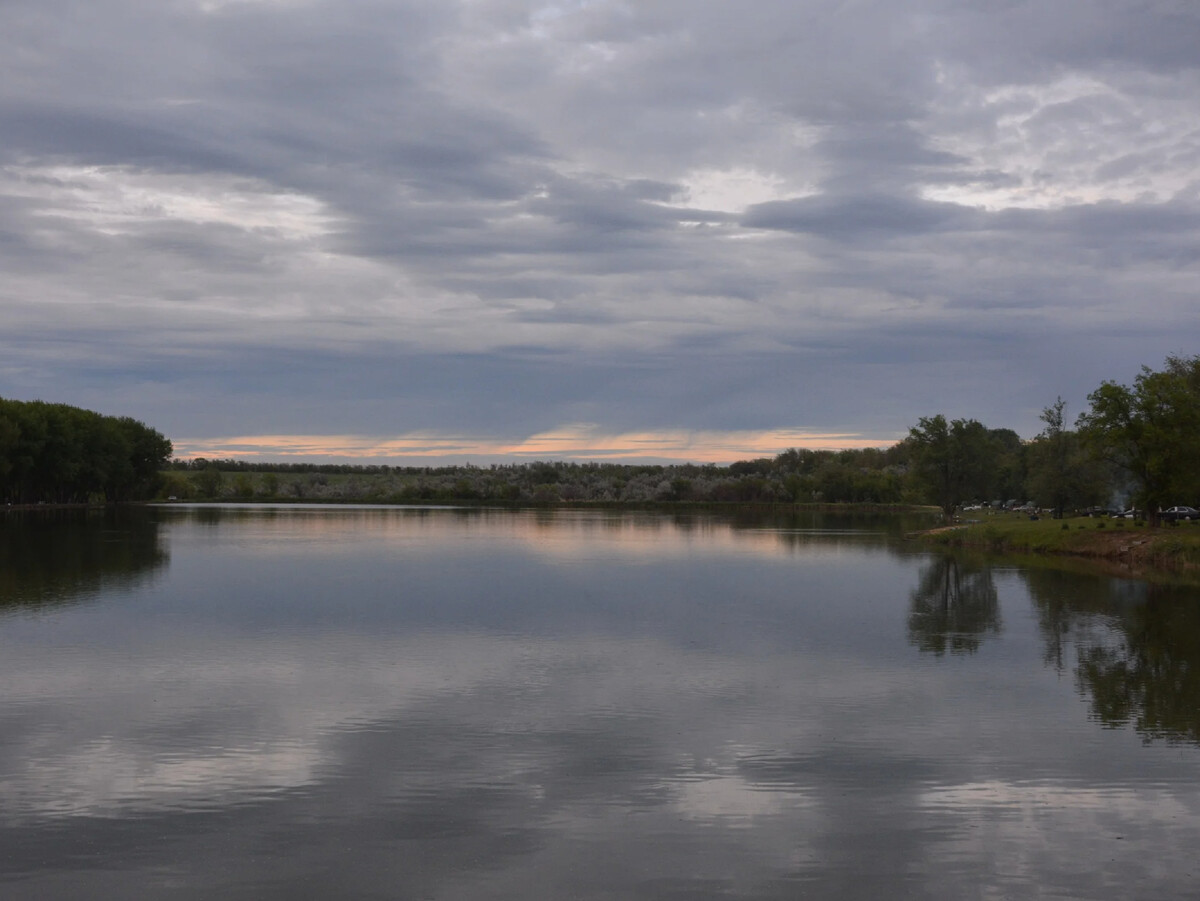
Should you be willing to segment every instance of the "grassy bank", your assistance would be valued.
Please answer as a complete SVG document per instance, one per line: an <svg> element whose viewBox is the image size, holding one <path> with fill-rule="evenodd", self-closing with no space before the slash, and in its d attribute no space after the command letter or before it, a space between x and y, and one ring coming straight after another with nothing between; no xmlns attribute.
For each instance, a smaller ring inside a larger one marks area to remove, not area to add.
<svg viewBox="0 0 1200 901"><path fill-rule="evenodd" d="M1082 517L1061 520L1041 519L1033 521L1015 514L993 514L980 520L923 533L922 540L937 545L974 548L1003 553L1070 556L1112 562L1135 569L1200 569L1200 522L1188 522L1151 528L1145 523L1129 520L1097 519Z"/></svg>

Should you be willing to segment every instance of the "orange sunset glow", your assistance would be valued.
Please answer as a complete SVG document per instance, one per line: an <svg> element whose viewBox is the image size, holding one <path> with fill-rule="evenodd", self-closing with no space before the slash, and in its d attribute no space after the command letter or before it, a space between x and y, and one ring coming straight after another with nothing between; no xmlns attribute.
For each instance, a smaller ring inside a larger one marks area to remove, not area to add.
<svg viewBox="0 0 1200 901"><path fill-rule="evenodd" d="M790 448L843 449L887 446L900 439L896 436L884 438L789 429L762 431L697 431L675 430L630 432L607 434L595 427L577 426L542 432L519 440L427 433L414 433L390 437L362 435L254 435L206 439L175 439L177 458L231 458L268 461L294 459L340 459L370 462L384 462L413 458L424 464L438 461L485 460L493 461L568 460L638 461L643 460L718 464L774 455Z"/></svg>

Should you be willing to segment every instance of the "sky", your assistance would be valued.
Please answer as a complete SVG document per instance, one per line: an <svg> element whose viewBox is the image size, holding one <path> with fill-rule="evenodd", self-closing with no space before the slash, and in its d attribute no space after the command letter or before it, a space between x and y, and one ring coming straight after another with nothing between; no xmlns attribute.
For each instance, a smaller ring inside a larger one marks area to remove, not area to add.
<svg viewBox="0 0 1200 901"><path fill-rule="evenodd" d="M726 462L802 447L885 446L903 437L920 417L941 413L1035 436L1041 411L1062 396L1072 419L1104 379L1128 384L1143 366L1200 350L1200 5L1191 0L638 0L0 0L0 397L61 402L142 420L172 438L179 456L439 463L561 459Z"/></svg>

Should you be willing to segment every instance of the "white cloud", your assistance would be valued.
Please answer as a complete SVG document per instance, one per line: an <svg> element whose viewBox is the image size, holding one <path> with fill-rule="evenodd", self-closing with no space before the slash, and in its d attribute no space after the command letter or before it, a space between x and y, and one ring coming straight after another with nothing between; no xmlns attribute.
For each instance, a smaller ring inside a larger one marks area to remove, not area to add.
<svg viewBox="0 0 1200 901"><path fill-rule="evenodd" d="M144 226L171 221L195 224L218 224L289 240L308 240L328 233L334 224L317 199L297 194L280 192L268 184L223 176L174 175L121 167L74 166L66 165L42 166L6 166L0 173L5 177L1 189L10 196L30 200L42 216L63 217L106 234L120 234Z"/></svg>
<svg viewBox="0 0 1200 901"><path fill-rule="evenodd" d="M947 92L950 103L939 111L940 125L947 129L934 137L935 147L965 157L981 177L976 182L926 185L922 196L995 210L1007 208L1052 209L1107 201L1153 203L1167 202L1193 182L1200 157L1200 133L1185 111L1191 105L1176 93L1185 82L1200 90L1197 78L1153 76L1108 80L1098 76L1069 73L1052 82Z"/></svg>

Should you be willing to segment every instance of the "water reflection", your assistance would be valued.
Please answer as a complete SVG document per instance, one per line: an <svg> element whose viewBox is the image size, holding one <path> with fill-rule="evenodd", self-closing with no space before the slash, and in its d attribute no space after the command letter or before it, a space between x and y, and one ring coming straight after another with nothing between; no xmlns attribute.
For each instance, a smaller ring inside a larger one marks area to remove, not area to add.
<svg viewBox="0 0 1200 901"><path fill-rule="evenodd" d="M619 510L464 508L364 505L183 504L159 508L155 514L167 523L184 522L213 529L237 523L245 536L277 536L284 531L302 543L344 535L348 529L363 540L386 543L459 541L470 537L505 538L567 561L596 553L598 549L651 558L675 554L691 555L700 546L775 557L781 549L794 553L831 552L838 549L859 550L867 547L906 557L919 551L896 541L900 535L928 522L928 517L892 517L882 514L845 514L780 510L709 512L690 510L662 513L651 510ZM336 539L327 545L329 551L354 549Z"/></svg>
<svg viewBox="0 0 1200 901"><path fill-rule="evenodd" d="M130 590L168 563L168 554L160 539L159 525L142 511L108 510L85 510L15 511L0 515L0 610L68 603L88 598L110 590Z"/></svg>
<svg viewBox="0 0 1200 901"><path fill-rule="evenodd" d="M1061 669L1067 666L1074 648L1074 674L1079 690L1088 697L1093 717L1111 728L1132 726L1144 739L1200 743L1200 605L1195 587L1085 576L1047 570L1026 570L1023 575L1037 609L1045 647L1045 659Z"/></svg>
<svg viewBox="0 0 1200 901"><path fill-rule="evenodd" d="M1190 866L1200 834L1200 752L1142 745L1126 730L1097 728L1077 694L1042 658L1045 642L1019 575L952 558L931 559L887 538L888 530L842 522L587 512L325 510L153 511L172 556L160 576L44 616L0 618L0 886L4 901L51 897L390 898L781 898L1190 897ZM1081 617L1058 601L1048 618L1075 641ZM1118 594L1098 612L1130 611L1146 599Z"/></svg>
<svg viewBox="0 0 1200 901"><path fill-rule="evenodd" d="M922 651L937 655L971 653L976 652L985 638L998 636L1002 631L998 595L990 567L959 556L938 556L922 567L917 587L913 589L910 598L911 610L908 621L909 640Z"/></svg>

